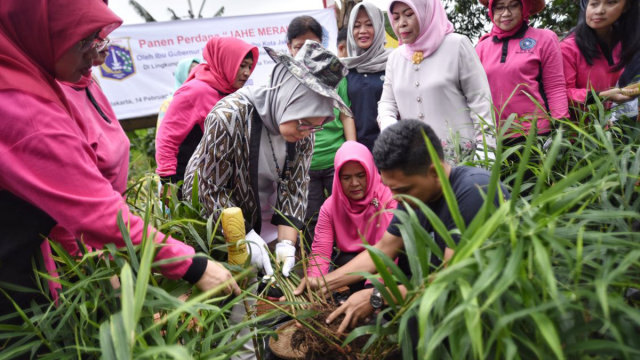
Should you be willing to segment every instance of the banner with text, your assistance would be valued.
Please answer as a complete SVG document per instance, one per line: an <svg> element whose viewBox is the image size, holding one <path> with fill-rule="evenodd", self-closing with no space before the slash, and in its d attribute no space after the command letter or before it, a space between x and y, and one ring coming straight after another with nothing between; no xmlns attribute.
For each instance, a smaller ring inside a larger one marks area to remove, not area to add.
<svg viewBox="0 0 640 360"><path fill-rule="evenodd" d="M219 36L229 36L239 38L259 48L260 52L258 63L246 85L265 85L274 63L264 50L264 45L287 53L286 34L290 21L298 15L312 15L323 27L323 45L327 48L336 51L337 27L333 8L308 11L233 17L221 17L206 19L139 24L120 27L110 35L111 42L105 63L93 71L119 119L123 119L156 114L163 101L174 92L174 71L178 62L183 58L197 56L202 58L202 50L209 39Z"/></svg>

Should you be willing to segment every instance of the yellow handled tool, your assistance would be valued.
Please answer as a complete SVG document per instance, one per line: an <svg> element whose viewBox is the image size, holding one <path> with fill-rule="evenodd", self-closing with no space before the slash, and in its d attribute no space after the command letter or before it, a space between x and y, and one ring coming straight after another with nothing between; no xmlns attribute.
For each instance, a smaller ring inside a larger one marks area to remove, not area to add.
<svg viewBox="0 0 640 360"><path fill-rule="evenodd" d="M246 244L244 241L246 237L245 223L241 208L233 207L222 210L222 227L228 250L228 263L232 265L244 265L248 257L248 253Z"/></svg>

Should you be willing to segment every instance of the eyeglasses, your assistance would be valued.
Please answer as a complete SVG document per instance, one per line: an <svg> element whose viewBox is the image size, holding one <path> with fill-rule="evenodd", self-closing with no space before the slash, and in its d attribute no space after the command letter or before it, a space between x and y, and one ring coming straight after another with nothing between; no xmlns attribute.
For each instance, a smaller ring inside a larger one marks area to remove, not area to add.
<svg viewBox="0 0 640 360"><path fill-rule="evenodd" d="M296 128L299 131L308 131L312 133L323 130L323 125L315 125L302 123L302 120L298 120L298 124Z"/></svg>
<svg viewBox="0 0 640 360"><path fill-rule="evenodd" d="M104 39L100 38L97 32L87 38L80 40L79 44L80 44L80 52L86 52L93 49L100 51L104 50L110 43L110 39Z"/></svg>
<svg viewBox="0 0 640 360"><path fill-rule="evenodd" d="M493 8L494 15L495 14L502 14L506 12L508 10L512 15L514 11L518 10L521 6L521 4L519 3L513 2L515 3L512 3L507 6L497 6Z"/></svg>
<svg viewBox="0 0 640 360"><path fill-rule="evenodd" d="M110 45L111 40L108 38L104 39L99 39L98 43L97 41L96 44L96 49L99 53L100 52L107 49L106 48Z"/></svg>

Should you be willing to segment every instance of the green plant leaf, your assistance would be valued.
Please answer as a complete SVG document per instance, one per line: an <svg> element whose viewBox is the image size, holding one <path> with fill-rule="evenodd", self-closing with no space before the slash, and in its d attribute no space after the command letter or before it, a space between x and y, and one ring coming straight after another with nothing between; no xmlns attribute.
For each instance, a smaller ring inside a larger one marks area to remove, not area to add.
<svg viewBox="0 0 640 360"><path fill-rule="evenodd" d="M556 329L551 321L547 316L542 313L538 312L534 312L530 314L539 329L541 334L555 355L557 359L565 359L562 349L561 343Z"/></svg>

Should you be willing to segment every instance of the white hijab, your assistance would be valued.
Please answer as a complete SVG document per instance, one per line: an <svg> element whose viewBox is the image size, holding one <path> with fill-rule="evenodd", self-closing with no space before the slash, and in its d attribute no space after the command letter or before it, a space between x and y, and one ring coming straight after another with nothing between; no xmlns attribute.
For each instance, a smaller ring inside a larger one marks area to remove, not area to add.
<svg viewBox="0 0 640 360"><path fill-rule="evenodd" d="M385 70L386 64L390 51L384 47L386 41L384 15L382 11L374 5L370 3L358 3L351 12L348 25L347 44L347 49L348 57L340 60L350 69L355 68L358 73L371 73ZM354 37L353 29L358 13L361 8L365 10L372 23L374 30L374 37L371 46L365 50L358 46Z"/></svg>
<svg viewBox="0 0 640 360"><path fill-rule="evenodd" d="M323 117L333 119L333 100L318 94L298 81L282 64L276 64L273 70L269 87L244 87L236 91L247 97L254 106L265 126L271 134L280 134L279 125L289 121L313 117Z"/></svg>

